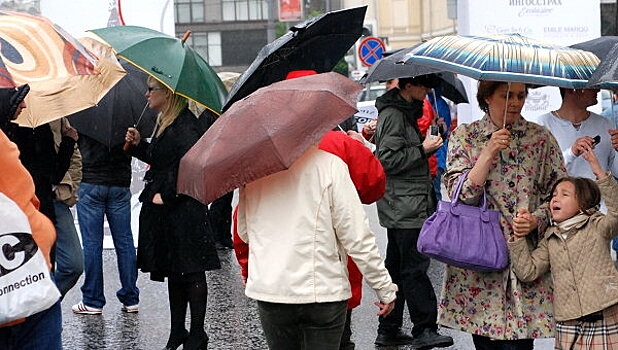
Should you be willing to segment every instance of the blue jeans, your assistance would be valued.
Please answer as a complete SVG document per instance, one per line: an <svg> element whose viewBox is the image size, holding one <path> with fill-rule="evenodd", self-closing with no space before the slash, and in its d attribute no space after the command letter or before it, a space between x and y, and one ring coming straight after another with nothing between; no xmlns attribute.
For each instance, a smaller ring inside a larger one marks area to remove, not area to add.
<svg viewBox="0 0 618 350"><path fill-rule="evenodd" d="M121 289L116 293L120 302L126 306L139 304L139 290L136 285L137 277L136 252L131 230L131 223L130 201L131 195L129 187L120 187L81 183L78 193L80 200L77 204L77 211L83 246L85 279L82 287L83 303L89 307L102 308L105 304L103 272L103 264L102 260L104 215L108 221L116 253Z"/></svg>
<svg viewBox="0 0 618 350"><path fill-rule="evenodd" d="M62 350L62 319L60 301L58 301L50 308L30 316L26 318L25 322L13 326L0 328L0 349L7 350Z"/></svg>
<svg viewBox="0 0 618 350"><path fill-rule="evenodd" d="M68 206L63 201L54 200L55 211L56 215L56 228L57 236L55 248L56 252L56 265L55 274L57 286L63 296L76 284L84 269L84 262L82 249L74 222L73 216Z"/></svg>
<svg viewBox="0 0 618 350"><path fill-rule="evenodd" d="M442 200L441 189L441 180L444 173L444 169L440 168L437 168L436 176L435 177L432 182L433 182L433 185L435 193L436 198L437 202Z"/></svg>

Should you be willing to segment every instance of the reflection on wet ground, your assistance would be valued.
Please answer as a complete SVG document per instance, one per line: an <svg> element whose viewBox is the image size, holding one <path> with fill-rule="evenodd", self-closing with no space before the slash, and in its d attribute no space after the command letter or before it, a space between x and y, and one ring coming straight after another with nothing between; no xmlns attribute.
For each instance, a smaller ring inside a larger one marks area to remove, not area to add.
<svg viewBox="0 0 618 350"><path fill-rule="evenodd" d="M70 310L71 306L81 300L80 281L69 293L63 302L63 340L65 349L74 350L88 349L97 350L105 349L140 350L162 349L166 343L169 329L169 314L166 283L154 282L150 281L147 274L139 273L138 285L140 289L140 312L136 314L127 314L120 311L121 306L115 295L119 287L118 274L114 250L104 250L105 293L107 302L102 315L73 315ZM245 297L239 274L239 270L233 251L219 251L223 269L207 273L208 285L208 305L206 325L210 340L209 349L226 350L255 350L268 348L261 329L255 302ZM375 349L373 343L376 337L377 321L374 292L364 285L362 304L353 311L352 327L353 331L352 339L356 344L356 350ZM372 229L376 232L377 242L383 256L386 243L385 232L378 224L374 206L368 206L367 211ZM453 336L456 344L448 349L455 350L473 349L470 335L442 328L441 333ZM443 265L432 260L429 274L438 295L442 280ZM553 341L549 340L537 341L535 349L552 350ZM406 311L403 329L410 332L411 325ZM413 348L404 346L379 348L388 350ZM190 324L187 317L187 330Z"/></svg>

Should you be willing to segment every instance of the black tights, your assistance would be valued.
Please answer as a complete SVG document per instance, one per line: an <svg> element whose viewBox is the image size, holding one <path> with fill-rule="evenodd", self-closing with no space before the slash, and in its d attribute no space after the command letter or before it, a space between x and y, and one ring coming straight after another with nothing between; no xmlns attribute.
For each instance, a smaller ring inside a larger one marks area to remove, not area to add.
<svg viewBox="0 0 618 350"><path fill-rule="evenodd" d="M168 286L171 320L171 330L167 346L170 347L178 346L184 342L184 349L199 349L207 343L208 338L204 330L204 325L207 302L207 285L204 273L198 273L193 276L184 276L181 278L176 278L172 277L168 278ZM185 322L187 303L190 307L191 321L190 330L187 337L187 332L185 328Z"/></svg>

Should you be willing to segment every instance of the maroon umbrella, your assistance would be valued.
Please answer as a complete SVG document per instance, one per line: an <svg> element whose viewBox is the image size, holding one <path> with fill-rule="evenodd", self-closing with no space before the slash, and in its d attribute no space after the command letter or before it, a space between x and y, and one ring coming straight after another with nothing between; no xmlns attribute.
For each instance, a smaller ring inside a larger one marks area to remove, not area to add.
<svg viewBox="0 0 618 350"><path fill-rule="evenodd" d="M325 133L356 112L356 104L357 96L362 86L337 73L324 73L275 83L260 89L232 105L185 155L180 162L178 182L178 192L186 194L199 200L204 203L208 203L235 188L263 177L288 168L309 146L318 142Z"/></svg>

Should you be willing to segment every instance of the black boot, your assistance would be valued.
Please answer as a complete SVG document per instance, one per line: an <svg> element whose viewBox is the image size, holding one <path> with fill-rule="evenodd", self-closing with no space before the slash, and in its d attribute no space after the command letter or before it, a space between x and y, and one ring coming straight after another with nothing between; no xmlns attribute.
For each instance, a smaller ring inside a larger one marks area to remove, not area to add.
<svg viewBox="0 0 618 350"><path fill-rule="evenodd" d="M204 332L203 331L201 335L197 335L193 334L189 335L183 346L183 350L206 350L208 345L208 341L209 339L206 333Z"/></svg>
<svg viewBox="0 0 618 350"><path fill-rule="evenodd" d="M388 346L407 345L412 344L413 337L405 333L400 329L395 332L389 332L379 333L375 341L375 345L380 346Z"/></svg>
<svg viewBox="0 0 618 350"><path fill-rule="evenodd" d="M183 334L182 335L178 337L173 337L171 334L168 340L168 341L164 350L175 350L186 341L189 335L189 332L185 329Z"/></svg>
<svg viewBox="0 0 618 350"><path fill-rule="evenodd" d="M170 308L170 334L166 345L165 350L175 350L182 344L185 342L188 336L188 332L185 328L185 319L188 302L188 296L183 283L168 279L168 293Z"/></svg>
<svg viewBox="0 0 618 350"><path fill-rule="evenodd" d="M439 334L435 329L424 329L419 335L415 336L411 344L418 349L429 349L437 347L448 347L454 344L452 337Z"/></svg>

